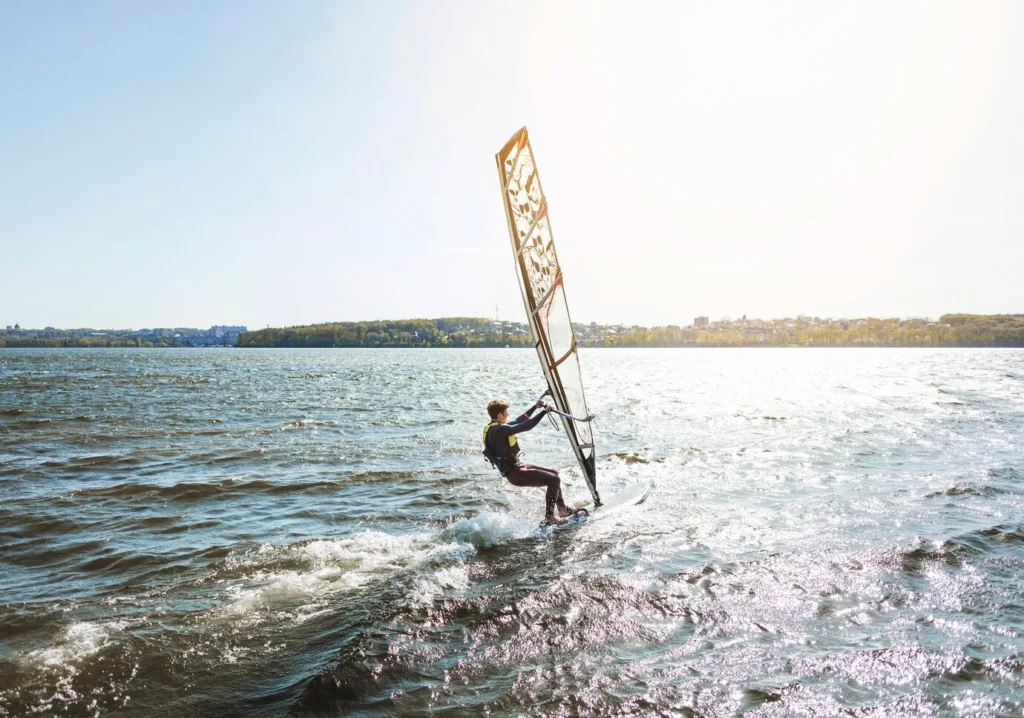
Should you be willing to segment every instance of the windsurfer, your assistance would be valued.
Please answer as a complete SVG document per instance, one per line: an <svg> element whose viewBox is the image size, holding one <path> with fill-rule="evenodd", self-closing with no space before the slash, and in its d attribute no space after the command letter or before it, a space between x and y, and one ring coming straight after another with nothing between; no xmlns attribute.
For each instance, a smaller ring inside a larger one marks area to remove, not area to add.
<svg viewBox="0 0 1024 718"><path fill-rule="evenodd" d="M484 454L506 479L513 485L523 487L546 487L545 506L545 524L565 524L566 518L575 512L564 503L560 487L560 477L555 469L520 463L518 456L520 449L515 435L533 429L549 409L540 399L514 422L508 423L508 402L496 400L490 402L486 408L492 421L485 426L483 434Z"/></svg>

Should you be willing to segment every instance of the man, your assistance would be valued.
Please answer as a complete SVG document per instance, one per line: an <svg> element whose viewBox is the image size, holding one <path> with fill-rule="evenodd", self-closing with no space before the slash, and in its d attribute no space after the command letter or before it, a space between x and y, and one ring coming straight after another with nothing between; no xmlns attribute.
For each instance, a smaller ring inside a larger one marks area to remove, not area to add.
<svg viewBox="0 0 1024 718"><path fill-rule="evenodd" d="M520 463L518 457L520 450L515 434L532 430L550 409L540 400L512 423L507 423L509 403L495 399L486 406L491 422L485 426L483 432L484 454L506 479L513 485L523 487L546 487L544 525L565 524L567 516L573 515L574 511L565 505L560 488L560 479L557 471L549 468ZM538 408L543 410L535 413Z"/></svg>

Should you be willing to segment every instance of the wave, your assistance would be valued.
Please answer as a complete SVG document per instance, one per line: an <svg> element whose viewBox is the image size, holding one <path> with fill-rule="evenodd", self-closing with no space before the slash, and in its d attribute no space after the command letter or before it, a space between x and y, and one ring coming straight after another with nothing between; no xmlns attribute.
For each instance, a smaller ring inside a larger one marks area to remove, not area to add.
<svg viewBox="0 0 1024 718"><path fill-rule="evenodd" d="M324 426L329 427L335 427L339 426L339 422L335 421L330 421L307 419L301 419L285 424L279 427L278 431L286 431L298 429L313 428Z"/></svg>
<svg viewBox="0 0 1024 718"><path fill-rule="evenodd" d="M97 454L72 457L65 459L48 459L41 462L40 466L47 469L53 469L75 471L85 468L103 467L119 465L124 466L133 466L143 463L140 458L116 454Z"/></svg>
<svg viewBox="0 0 1024 718"><path fill-rule="evenodd" d="M417 579L411 588L407 597L409 605L415 608L422 608L430 606L444 593L452 591L464 591L469 587L470 583L469 573L464 566L455 566L448 568L442 568L435 571L430 575Z"/></svg>
<svg viewBox="0 0 1024 718"><path fill-rule="evenodd" d="M419 605L448 588L468 585L468 576L458 567L476 550L472 545L455 541L439 541L435 533L395 535L373 530L365 530L349 537L306 541L284 546L264 545L247 553L229 558L225 565L226 601L217 611L221 616L258 621L268 612L289 614L297 622L308 620L310 612L321 607L319 602L338 592L357 590L409 570L412 586L406 589L406 601L411 605Z"/></svg>
<svg viewBox="0 0 1024 718"><path fill-rule="evenodd" d="M241 462L264 457L267 450L263 448L244 450L238 453L206 453L190 455L187 459L190 462L202 462L208 465L217 465L229 463Z"/></svg>
<svg viewBox="0 0 1024 718"><path fill-rule="evenodd" d="M863 556L863 561L891 574L906 574L917 575L924 571L931 565L940 564L951 567L960 567L963 562L963 556L958 552L935 542L919 540L915 546L895 546L866 552Z"/></svg>
<svg viewBox="0 0 1024 718"><path fill-rule="evenodd" d="M451 418L444 418L440 419L423 421L418 422L416 425L421 426L429 426L448 425L456 423L455 419Z"/></svg>
<svg viewBox="0 0 1024 718"><path fill-rule="evenodd" d="M1019 481L1024 479L1024 472L1012 467L1004 467L1000 468L992 468L988 469L987 474L990 478L1011 481Z"/></svg>
<svg viewBox="0 0 1024 718"><path fill-rule="evenodd" d="M619 645L661 643L679 628L673 619L689 621L698 614L682 601L669 600L650 591L647 582L633 578L586 574L581 576L495 588L495 595L477 592L464 595L467 585L465 573L458 569L434 572L430 579L448 597L438 603L435 586L413 583L413 593L421 588L427 611L419 614L423 606L410 605L412 612L398 608L391 624L398 624L399 630L387 632L364 632L339 650L335 663L311 679L294 709L298 715L343 714L369 706L383 705L392 687L405 683L411 673L423 681L454 680L475 686L507 671L513 679L526 667L553 655L566 666L573 664L573 656ZM411 715L429 712L430 698L405 693L398 712ZM463 711L485 713L483 703L469 708L463 703ZM448 643L453 631L465 637ZM451 660L440 667L436 664L441 656ZM580 713L608 713L606 709ZM493 712L505 714L491 703Z"/></svg>
<svg viewBox="0 0 1024 718"><path fill-rule="evenodd" d="M55 546L48 539L48 534L43 531L35 530L30 532L33 538L19 545L8 547L5 558L14 564L27 567L51 567L77 563L92 552L105 550L107 543L100 539L91 539L71 542L67 541Z"/></svg>
<svg viewBox="0 0 1024 718"><path fill-rule="evenodd" d="M443 531L442 538L470 544L478 549L483 548L488 549L498 545L532 536L538 527L535 520L530 521L519 519L508 513L484 512L473 517L460 519Z"/></svg>
<svg viewBox="0 0 1024 718"><path fill-rule="evenodd" d="M6 428L10 430L31 430L47 426L55 422L50 418L42 418L40 419L23 419L19 421L15 421L7 424Z"/></svg>
<svg viewBox="0 0 1024 718"><path fill-rule="evenodd" d="M268 485L265 489L266 494L276 496L297 493L308 493L319 494L339 492L343 489L342 485L338 482L330 481L294 482L281 484L275 484L271 482L262 481L252 483L263 483Z"/></svg>
<svg viewBox="0 0 1024 718"><path fill-rule="evenodd" d="M105 623L87 622L80 622L69 625L56 640L48 647L29 652L25 657L24 662L50 669L67 669L98 652L110 643L114 633L124 629L126 625L124 622L114 621Z"/></svg>
<svg viewBox="0 0 1024 718"><path fill-rule="evenodd" d="M74 567L78 571L96 574L109 574L124 575L136 569L165 570L174 558L163 555L147 553L119 552L110 550L104 555L97 556L93 558L85 558Z"/></svg>
<svg viewBox="0 0 1024 718"><path fill-rule="evenodd" d="M873 557L875 562L909 573L915 573L922 570L930 563L939 563L953 567L962 566L966 557L993 554L1024 545L1024 524L1012 523L997 525L959 535L937 543L923 542L919 545L911 548L898 547L874 553Z"/></svg>
<svg viewBox="0 0 1024 718"><path fill-rule="evenodd" d="M802 675L815 675L842 676L866 685L912 685L926 679L944 678L951 681L964 682L1002 678L1009 666L1019 667L1022 662L1016 659L997 659L983 660L969 656L959 649L944 651L938 651L918 646L902 646L891 648L846 652L839 655L809 658L795 657L792 662Z"/></svg>
<svg viewBox="0 0 1024 718"><path fill-rule="evenodd" d="M0 509L0 537L9 540L32 540L40 537L64 535L80 528L79 523L72 518L65 516L55 516L51 514L36 515L22 511L17 512L7 509ZM8 546L11 550L17 548Z"/></svg>
<svg viewBox="0 0 1024 718"><path fill-rule="evenodd" d="M410 479L419 476L421 472L402 470L395 471L383 470L375 470L346 475L346 481L351 482L376 483L391 481L397 479Z"/></svg>
<svg viewBox="0 0 1024 718"><path fill-rule="evenodd" d="M224 494L228 490L234 488L225 482L212 483L195 482L197 483L183 483L170 486L160 486L153 492L156 496L174 501L189 502L196 501Z"/></svg>
<svg viewBox="0 0 1024 718"><path fill-rule="evenodd" d="M213 611L211 618L253 625L272 619L303 623L331 609L334 594L384 589L390 597L383 603L419 612L469 588L472 582L468 560L481 549L529 537L537 531L534 520L517 520L506 513L486 512L456 521L442 530L407 534L395 534L369 529L345 537L308 540L281 546L266 544L226 556L221 568L209 579L213 585L222 586L224 600ZM384 599L374 592L372 604Z"/></svg>
<svg viewBox="0 0 1024 718"><path fill-rule="evenodd" d="M1024 524L1002 524L979 530L951 540L951 543L969 548L973 548L979 544L983 546L985 551L992 552L1015 546L1024 545Z"/></svg>
<svg viewBox="0 0 1024 718"><path fill-rule="evenodd" d="M330 481L296 481L285 483L278 483L264 479L242 480L229 478L215 482L183 482L167 485L132 481L94 488L82 489L73 492L73 496L84 498L135 498L148 495L173 501L191 502L213 497L252 494L282 495L307 493L316 494L332 493L342 488L338 482Z"/></svg>
<svg viewBox="0 0 1024 718"><path fill-rule="evenodd" d="M945 496L972 496L987 497L1003 495L1011 493L1005 489L989 485L977 485L967 482L959 482L946 489L925 494L924 498L927 499Z"/></svg>
<svg viewBox="0 0 1024 718"><path fill-rule="evenodd" d="M10 661L15 677L19 674L32 676L32 683L19 689L17 680L12 688L0 687L0 715L44 714L49 715L87 715L103 713L123 707L128 700L126 688L136 674L139 664L126 663L118 653L124 642L129 622L124 620L108 621L79 621L66 626L43 647L32 651L12 654ZM95 688L96 679L103 681L101 688Z"/></svg>
<svg viewBox="0 0 1024 718"><path fill-rule="evenodd" d="M643 464L651 463L649 459L643 458L632 452L617 452L611 455L622 460L627 464L634 464L638 463Z"/></svg>

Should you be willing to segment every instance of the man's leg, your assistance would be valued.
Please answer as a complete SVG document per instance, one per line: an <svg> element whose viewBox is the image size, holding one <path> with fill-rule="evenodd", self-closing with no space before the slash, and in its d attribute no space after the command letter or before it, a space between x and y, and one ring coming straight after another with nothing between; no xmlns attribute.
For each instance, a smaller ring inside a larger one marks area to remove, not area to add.
<svg viewBox="0 0 1024 718"><path fill-rule="evenodd" d="M543 470L539 467L527 465L518 465L506 474L506 479L514 485L524 487L546 487L545 506L545 516L548 521L554 518L556 505L565 506L561 500L560 479L557 473L551 470Z"/></svg>
<svg viewBox="0 0 1024 718"><path fill-rule="evenodd" d="M521 467L529 470L535 474L543 474L552 477L558 486L557 493L554 500L559 515L562 517L573 515L574 511L566 506L560 487L560 477L557 470L546 467L526 464L521 465Z"/></svg>

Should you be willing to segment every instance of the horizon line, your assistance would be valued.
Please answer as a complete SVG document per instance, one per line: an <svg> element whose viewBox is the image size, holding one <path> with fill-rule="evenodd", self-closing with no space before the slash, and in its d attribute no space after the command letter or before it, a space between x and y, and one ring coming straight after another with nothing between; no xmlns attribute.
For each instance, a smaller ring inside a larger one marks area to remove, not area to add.
<svg viewBox="0 0 1024 718"><path fill-rule="evenodd" d="M699 315L686 324L665 323L648 325L622 322L601 323L597 321L573 320L572 324L594 324L598 326L627 327L646 327L692 326L697 319L702 319L711 324L723 322L750 321L787 321L805 319L837 321L853 321L865 319L890 320L911 320L937 322L935 317L918 315L898 316L847 316L835 317L806 314L802 312L792 316L766 318L758 317L749 317L745 314L738 318L728 316L712 319L706 315ZM259 331L265 329L290 328L336 324L352 324L381 322L434 321L456 319L470 319L484 321L526 325L526 321L467 315L453 315L449 316L427 317L378 318L351 320L334 320L304 324L270 325L254 328L241 324L212 324L209 328L220 327L233 329L244 326L244 331ZM201 325L152 325L140 328L94 325L90 326L62 327L51 325L40 327L21 326L21 324L5 324L5 331L34 331L50 329L58 331L91 330L124 331L136 331L166 329L203 329ZM1024 317L1024 313L1006 313L988 314L965 312L946 312L937 316L1012 317Z"/></svg>

